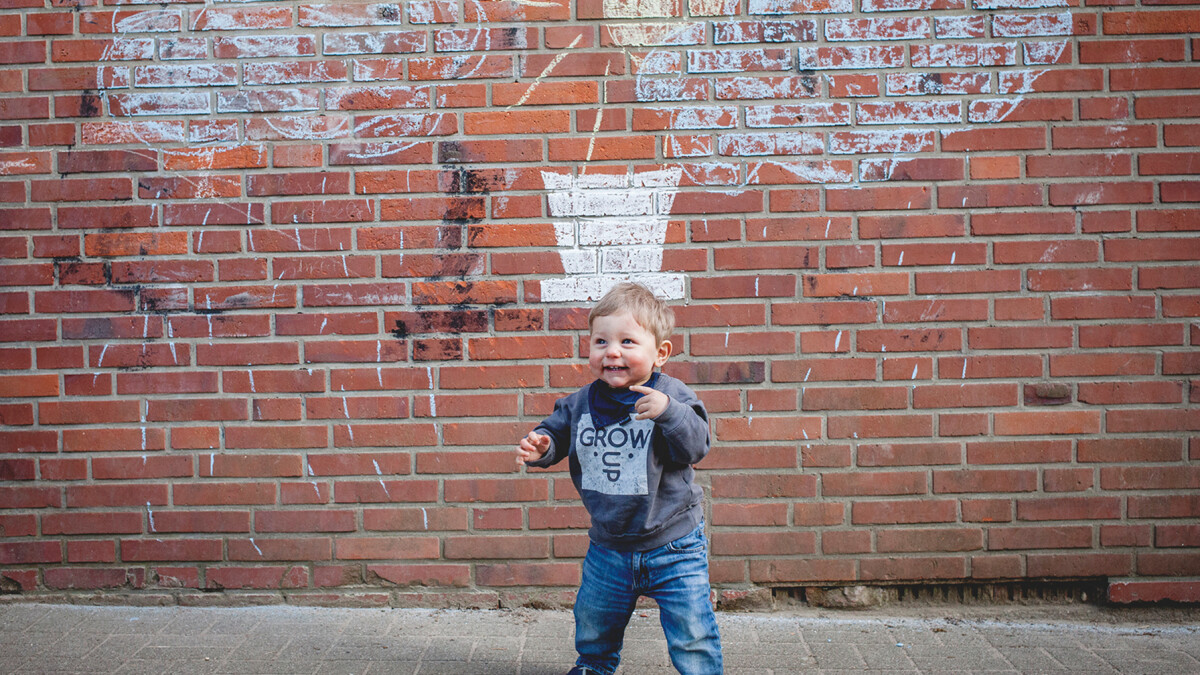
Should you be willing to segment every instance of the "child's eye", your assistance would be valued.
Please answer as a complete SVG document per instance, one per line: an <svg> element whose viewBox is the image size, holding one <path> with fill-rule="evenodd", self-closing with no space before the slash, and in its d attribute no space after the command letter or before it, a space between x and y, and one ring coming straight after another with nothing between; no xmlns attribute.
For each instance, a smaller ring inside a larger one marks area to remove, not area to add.
<svg viewBox="0 0 1200 675"><path fill-rule="evenodd" d="M623 344L632 344L635 342L631 339L627 338L623 340Z"/></svg>

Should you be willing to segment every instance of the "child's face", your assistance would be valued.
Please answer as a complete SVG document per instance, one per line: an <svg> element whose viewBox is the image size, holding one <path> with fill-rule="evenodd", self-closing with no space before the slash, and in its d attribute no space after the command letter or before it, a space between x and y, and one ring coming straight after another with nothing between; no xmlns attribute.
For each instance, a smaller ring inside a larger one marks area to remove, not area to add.
<svg viewBox="0 0 1200 675"><path fill-rule="evenodd" d="M658 343L654 335L638 323L630 313L624 312L618 314L596 317L593 322L589 342L589 366L592 376L603 381L612 388L623 388L643 384L650 378L654 368L663 365L671 354L672 346L668 340Z"/></svg>

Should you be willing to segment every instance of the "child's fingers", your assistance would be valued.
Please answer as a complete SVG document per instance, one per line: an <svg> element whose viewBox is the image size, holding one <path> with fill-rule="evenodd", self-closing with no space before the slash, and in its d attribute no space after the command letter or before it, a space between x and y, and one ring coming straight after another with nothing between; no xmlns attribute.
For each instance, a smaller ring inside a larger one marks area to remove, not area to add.
<svg viewBox="0 0 1200 675"><path fill-rule="evenodd" d="M531 457L539 457L545 454L549 447L550 443L550 437L533 432L530 432L526 437L521 439L518 444L518 448L529 453Z"/></svg>
<svg viewBox="0 0 1200 675"><path fill-rule="evenodd" d="M653 407L650 401L649 397L644 397L636 402L635 407L636 412L635 419L640 420L646 419L652 416Z"/></svg>
<svg viewBox="0 0 1200 675"><path fill-rule="evenodd" d="M670 398L664 394L656 390L642 387L650 392L636 401L634 407L636 414L635 419L640 420L657 418L666 408ZM635 388L630 387L631 391Z"/></svg>
<svg viewBox="0 0 1200 675"><path fill-rule="evenodd" d="M628 388L629 390L647 395L655 392L658 390L641 385L633 385Z"/></svg>

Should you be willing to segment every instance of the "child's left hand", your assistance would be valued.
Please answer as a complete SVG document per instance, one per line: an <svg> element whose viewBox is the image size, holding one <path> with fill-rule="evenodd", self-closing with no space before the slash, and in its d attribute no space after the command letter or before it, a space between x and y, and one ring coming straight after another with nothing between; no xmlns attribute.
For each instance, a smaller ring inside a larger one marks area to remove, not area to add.
<svg viewBox="0 0 1200 675"><path fill-rule="evenodd" d="M668 407L670 399L666 394L649 387L638 385L629 386L630 391L645 394L635 402L635 410L638 414L634 417L638 420L654 419L661 415Z"/></svg>

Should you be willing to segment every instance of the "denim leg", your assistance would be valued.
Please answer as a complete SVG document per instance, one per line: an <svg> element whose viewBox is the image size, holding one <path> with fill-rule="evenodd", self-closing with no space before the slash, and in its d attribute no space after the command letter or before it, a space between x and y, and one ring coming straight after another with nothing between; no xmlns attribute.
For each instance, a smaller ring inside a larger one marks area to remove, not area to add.
<svg viewBox="0 0 1200 675"><path fill-rule="evenodd" d="M584 561L581 584L574 607L576 634L577 665L585 666L606 675L612 675L619 664L624 632L635 606L637 594L633 587L633 578L630 566L630 555L591 544Z"/></svg>
<svg viewBox="0 0 1200 675"><path fill-rule="evenodd" d="M647 553L651 585L645 594L655 599L659 606L661 623L668 643L670 657L676 669L684 675L718 675L723 672L723 661L718 627L710 599L710 588L705 540L701 526L691 533L659 549Z"/></svg>

